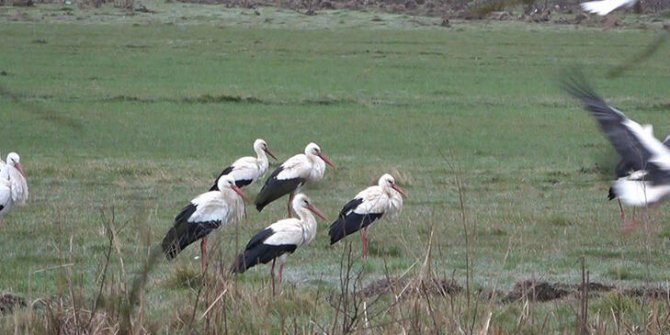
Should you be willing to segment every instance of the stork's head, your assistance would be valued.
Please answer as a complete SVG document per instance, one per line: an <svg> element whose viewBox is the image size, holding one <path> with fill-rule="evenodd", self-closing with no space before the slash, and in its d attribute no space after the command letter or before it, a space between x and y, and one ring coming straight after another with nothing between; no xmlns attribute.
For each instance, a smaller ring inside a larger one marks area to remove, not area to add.
<svg viewBox="0 0 670 335"><path fill-rule="evenodd" d="M274 155L270 150L265 140L261 139L256 139L254 143L254 150L257 152L263 151L276 160L277 159Z"/></svg>
<svg viewBox="0 0 670 335"><path fill-rule="evenodd" d="M323 160L326 164L331 166L331 167L335 168L335 167L325 154L322 153L320 148L317 144L312 142L307 145L305 149L305 155L309 156L311 155L316 156Z"/></svg>
<svg viewBox="0 0 670 335"><path fill-rule="evenodd" d="M21 165L20 162L20 157L16 152L12 152L8 154L6 163L14 167L18 170L23 174L23 170Z"/></svg>
<svg viewBox="0 0 670 335"><path fill-rule="evenodd" d="M227 175L220 177L217 183L217 185L220 191L223 191L228 189L232 190L239 195L240 195L240 197L246 201L247 199L243 191L237 186L233 177Z"/></svg>
<svg viewBox="0 0 670 335"><path fill-rule="evenodd" d="M395 180L393 176L389 174L383 174L378 181L378 186L384 189L385 188L389 188L393 189L402 195L402 196L407 197L407 195L404 190L401 189L395 182Z"/></svg>
<svg viewBox="0 0 670 335"><path fill-rule="evenodd" d="M309 210L317 216L324 220L327 220L320 210L313 205L310 199L306 195L302 193L298 193L294 198L292 204L293 210L297 213L302 210L305 209Z"/></svg>

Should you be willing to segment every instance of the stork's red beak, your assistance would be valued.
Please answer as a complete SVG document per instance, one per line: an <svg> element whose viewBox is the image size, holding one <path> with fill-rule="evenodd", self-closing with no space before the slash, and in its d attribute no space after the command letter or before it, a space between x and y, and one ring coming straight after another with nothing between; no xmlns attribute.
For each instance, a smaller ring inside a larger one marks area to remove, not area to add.
<svg viewBox="0 0 670 335"><path fill-rule="evenodd" d="M328 165L334 168L335 168L334 164L330 161L326 155L322 153L319 153L318 156L319 157Z"/></svg>
<svg viewBox="0 0 670 335"><path fill-rule="evenodd" d="M395 184L394 183L391 187L398 192L403 196L406 198L407 196L406 192L400 188L400 187Z"/></svg>
<svg viewBox="0 0 670 335"><path fill-rule="evenodd" d="M313 205L311 204L310 204L306 207L312 212L319 217L324 220L327 220L325 216L322 214L320 210Z"/></svg>
<svg viewBox="0 0 670 335"><path fill-rule="evenodd" d="M234 185L230 188L232 188L232 190L236 192L245 202L249 202L248 199L244 193L238 186Z"/></svg>
<svg viewBox="0 0 670 335"><path fill-rule="evenodd" d="M263 149L266 153L274 159L276 160L277 159L273 153L268 149L270 148L266 148L264 149Z"/></svg>
<svg viewBox="0 0 670 335"><path fill-rule="evenodd" d="M23 169L21 164L17 162L16 164L15 162L15 166L18 171L23 175L24 175Z"/></svg>

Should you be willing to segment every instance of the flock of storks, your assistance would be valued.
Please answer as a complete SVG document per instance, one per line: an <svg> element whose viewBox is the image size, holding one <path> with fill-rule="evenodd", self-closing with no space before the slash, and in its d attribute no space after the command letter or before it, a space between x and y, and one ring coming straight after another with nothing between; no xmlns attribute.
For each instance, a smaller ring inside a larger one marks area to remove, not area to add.
<svg viewBox="0 0 670 335"><path fill-rule="evenodd" d="M238 255L230 271L240 273L258 264L272 262L271 272L273 291L275 278L275 262L279 262L279 282L281 282L284 264L288 256L299 247L310 243L316 237L317 225L315 215L325 220L325 216L304 193L299 193L300 186L306 183L315 183L323 178L327 165L334 166L316 143L309 143L303 153L291 157L274 170L268 178L254 201L256 208L259 212L272 202L288 194L288 218L277 221L251 237L243 252ZM237 160L222 171L209 191L193 199L175 218L173 227L168 231L161 245L167 259L173 259L182 250L197 240L201 240L201 267L204 272L207 266L207 235L216 229L242 219L245 214L245 195L241 188L250 184L263 176L269 165L268 156L275 157L264 140L258 138L254 143L255 157L244 157ZM380 218L396 214L401 210L405 193L390 174L384 174L379 178L378 185L369 187L359 193L343 207L337 218L331 225L329 232L331 244L359 230L363 244L363 257L367 257L367 227Z"/></svg>
<svg viewBox="0 0 670 335"><path fill-rule="evenodd" d="M592 115L622 159L615 169L616 180L612 182L609 198L620 200L621 218L625 222L621 202L634 207L646 207L670 196L670 136L663 143L654 137L649 125L640 125L609 105L593 91L580 71L574 70L565 76L562 83L566 91L579 100ZM288 218L277 221L252 236L244 249L236 258L231 268L232 273L241 273L258 264L272 262L271 273L273 292L275 285L275 262L279 261L279 279L281 283L284 264L289 254L314 240L318 230L315 215L325 220L325 216L299 188L306 183L315 183L323 179L327 165L335 167L316 143L308 143L303 153L289 158L271 173L254 201L256 209L260 211L272 202L288 194ZM162 240L161 247L168 260L173 259L190 244L200 240L202 272L207 269L207 236L216 229L239 221L246 215L245 202L249 202L242 188L261 178L269 167L268 155L276 159L264 140L258 138L253 145L256 157L241 157L222 171L209 191L196 197L175 217L173 225ZM363 258L367 257L367 230L370 225L383 217L396 215L401 211L406 194L396 183L391 174L383 174L376 185L369 187L355 195L341 210L329 229L330 243L333 244L350 234L360 231ZM7 162L0 160L0 222L14 204L24 205L29 194L18 154L12 152L7 157ZM632 5L637 0L605 0L581 4L584 9L603 15L619 7ZM627 230L634 224L634 220L624 226Z"/></svg>

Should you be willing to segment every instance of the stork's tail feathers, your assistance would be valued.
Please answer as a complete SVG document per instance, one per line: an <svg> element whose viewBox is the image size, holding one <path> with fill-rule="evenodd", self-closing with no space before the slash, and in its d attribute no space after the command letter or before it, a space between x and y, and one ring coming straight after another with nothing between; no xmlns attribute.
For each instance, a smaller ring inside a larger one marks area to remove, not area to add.
<svg viewBox="0 0 670 335"><path fill-rule="evenodd" d="M244 259L244 255L242 254L241 254L236 257L236 258L230 270L230 272L235 273L244 273L247 269L246 263Z"/></svg>
<svg viewBox="0 0 670 335"><path fill-rule="evenodd" d="M174 258L189 245L209 234L212 230L218 228L218 223L205 223L197 225L183 222L172 227L165 236L161 244L164 253L167 259L170 260Z"/></svg>
<svg viewBox="0 0 670 335"><path fill-rule="evenodd" d="M181 239L178 235L176 227L172 227L168 232L161 243L162 249L167 259L170 260L176 257L187 245L192 242L184 243L186 239Z"/></svg>
<svg viewBox="0 0 670 335"><path fill-rule="evenodd" d="M279 197L273 195L270 191L269 193L269 188L264 186L258 194L255 200L255 204L256 208L259 212L261 212L263 208L273 201L277 199Z"/></svg>
<svg viewBox="0 0 670 335"><path fill-rule="evenodd" d="M268 204L269 204L269 201L261 201L258 199L256 199L255 206L258 211L261 212L264 207Z"/></svg>
<svg viewBox="0 0 670 335"><path fill-rule="evenodd" d="M332 245L340 240L346 236L347 234L345 230L345 226L346 222L343 217L339 217L336 221L332 223L329 229L330 243Z"/></svg>
<svg viewBox="0 0 670 335"><path fill-rule="evenodd" d="M248 269L258 264L259 259L258 250L252 249L250 250L246 250L241 254L237 256L231 268L231 273L244 273Z"/></svg>

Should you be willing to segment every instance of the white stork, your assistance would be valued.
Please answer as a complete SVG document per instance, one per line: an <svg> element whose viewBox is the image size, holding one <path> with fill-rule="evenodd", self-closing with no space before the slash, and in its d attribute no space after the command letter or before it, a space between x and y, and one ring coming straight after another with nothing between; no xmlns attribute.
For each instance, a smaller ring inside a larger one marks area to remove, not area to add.
<svg viewBox="0 0 670 335"><path fill-rule="evenodd" d="M279 280L281 284L284 265L289 255L293 253L298 247L308 244L315 238L317 231L317 223L314 214L325 220L324 216L319 209L314 206L306 195L299 193L293 198L292 207L298 218L290 218L277 221L253 236L248 243L243 253L237 256L236 260L231 270L234 273L243 273L248 269L260 263L265 264L272 260L271 274L273 295L275 291L275 275L274 271L276 259L280 263Z"/></svg>
<svg viewBox="0 0 670 335"><path fill-rule="evenodd" d="M235 183L234 179L228 175L219 178L218 185L219 191L209 191L198 196L189 203L174 219L174 225L168 232L162 242L162 248L168 260L175 258L182 250L195 241L201 238L201 266L203 273L207 266L207 235L221 226L226 226L235 221L240 221L244 213L244 193Z"/></svg>
<svg viewBox="0 0 670 335"><path fill-rule="evenodd" d="M2 219L10 210L12 204L11 191L11 184L8 179L0 178L0 226L2 226Z"/></svg>
<svg viewBox="0 0 670 335"><path fill-rule="evenodd" d="M641 177L640 172L636 172L633 164L622 158L615 167L615 179L636 179ZM621 201L614 192L613 187L610 187L608 193L608 200L617 199L620 211L620 217L623 223L625 221L625 213ZM635 225L635 208L634 206L632 216L631 225L625 224L622 226L624 233ZM641 127L651 136L653 136L653 126L646 124ZM667 136L662 143L667 147L670 148L670 136Z"/></svg>
<svg viewBox="0 0 670 335"><path fill-rule="evenodd" d="M581 6L583 10L591 13L595 13L601 16L604 16L613 11L619 8L624 7L628 8L633 7L637 0L602 0L600 1L592 1L581 3Z"/></svg>
<svg viewBox="0 0 670 335"><path fill-rule="evenodd" d="M299 154L290 158L273 171L257 196L255 202L256 207L259 212L267 205L271 202L285 195L290 193L289 199L287 207L288 211L288 216L291 217L291 206L293 197L297 189L304 184L318 182L323 178L327 164L334 168L333 164L315 143L309 143L305 149L304 154Z"/></svg>
<svg viewBox="0 0 670 335"><path fill-rule="evenodd" d="M216 179L209 191L214 191L218 190L218 180L223 176L228 175L233 177L237 186L241 188L252 183L263 175L267 171L269 164L267 155L271 156L274 160L276 158L269 148L265 140L261 139L256 139L253 146L254 150L256 153L257 157L253 157L249 156L240 158L235 161L229 166L224 169Z"/></svg>
<svg viewBox="0 0 670 335"><path fill-rule="evenodd" d="M389 174L384 174L379 179L377 185L369 187L359 193L343 207L338 216L337 220L332 223L329 230L330 240L331 245L348 235L360 230L363 251L363 258L367 258L367 227L377 220L383 217L396 215L401 211L403 204L403 198L406 194L395 182L394 178Z"/></svg>
<svg viewBox="0 0 670 335"><path fill-rule="evenodd" d="M645 207L658 202L670 196L670 148L654 137L650 131L636 122L628 118L620 111L606 104L604 100L596 95L580 73L576 74L570 78L566 78L564 86L568 92L583 103L585 108L593 115L602 130L629 169L633 172L614 181L611 187L612 196L619 199L625 204L636 207Z"/></svg>
<svg viewBox="0 0 670 335"><path fill-rule="evenodd" d="M5 163L0 160L0 179L8 180L11 185L11 201L16 204L23 205L25 204L29 196L29 192L27 182L24 176L22 166L20 162L20 157L16 152L12 152L7 155L7 162Z"/></svg>

